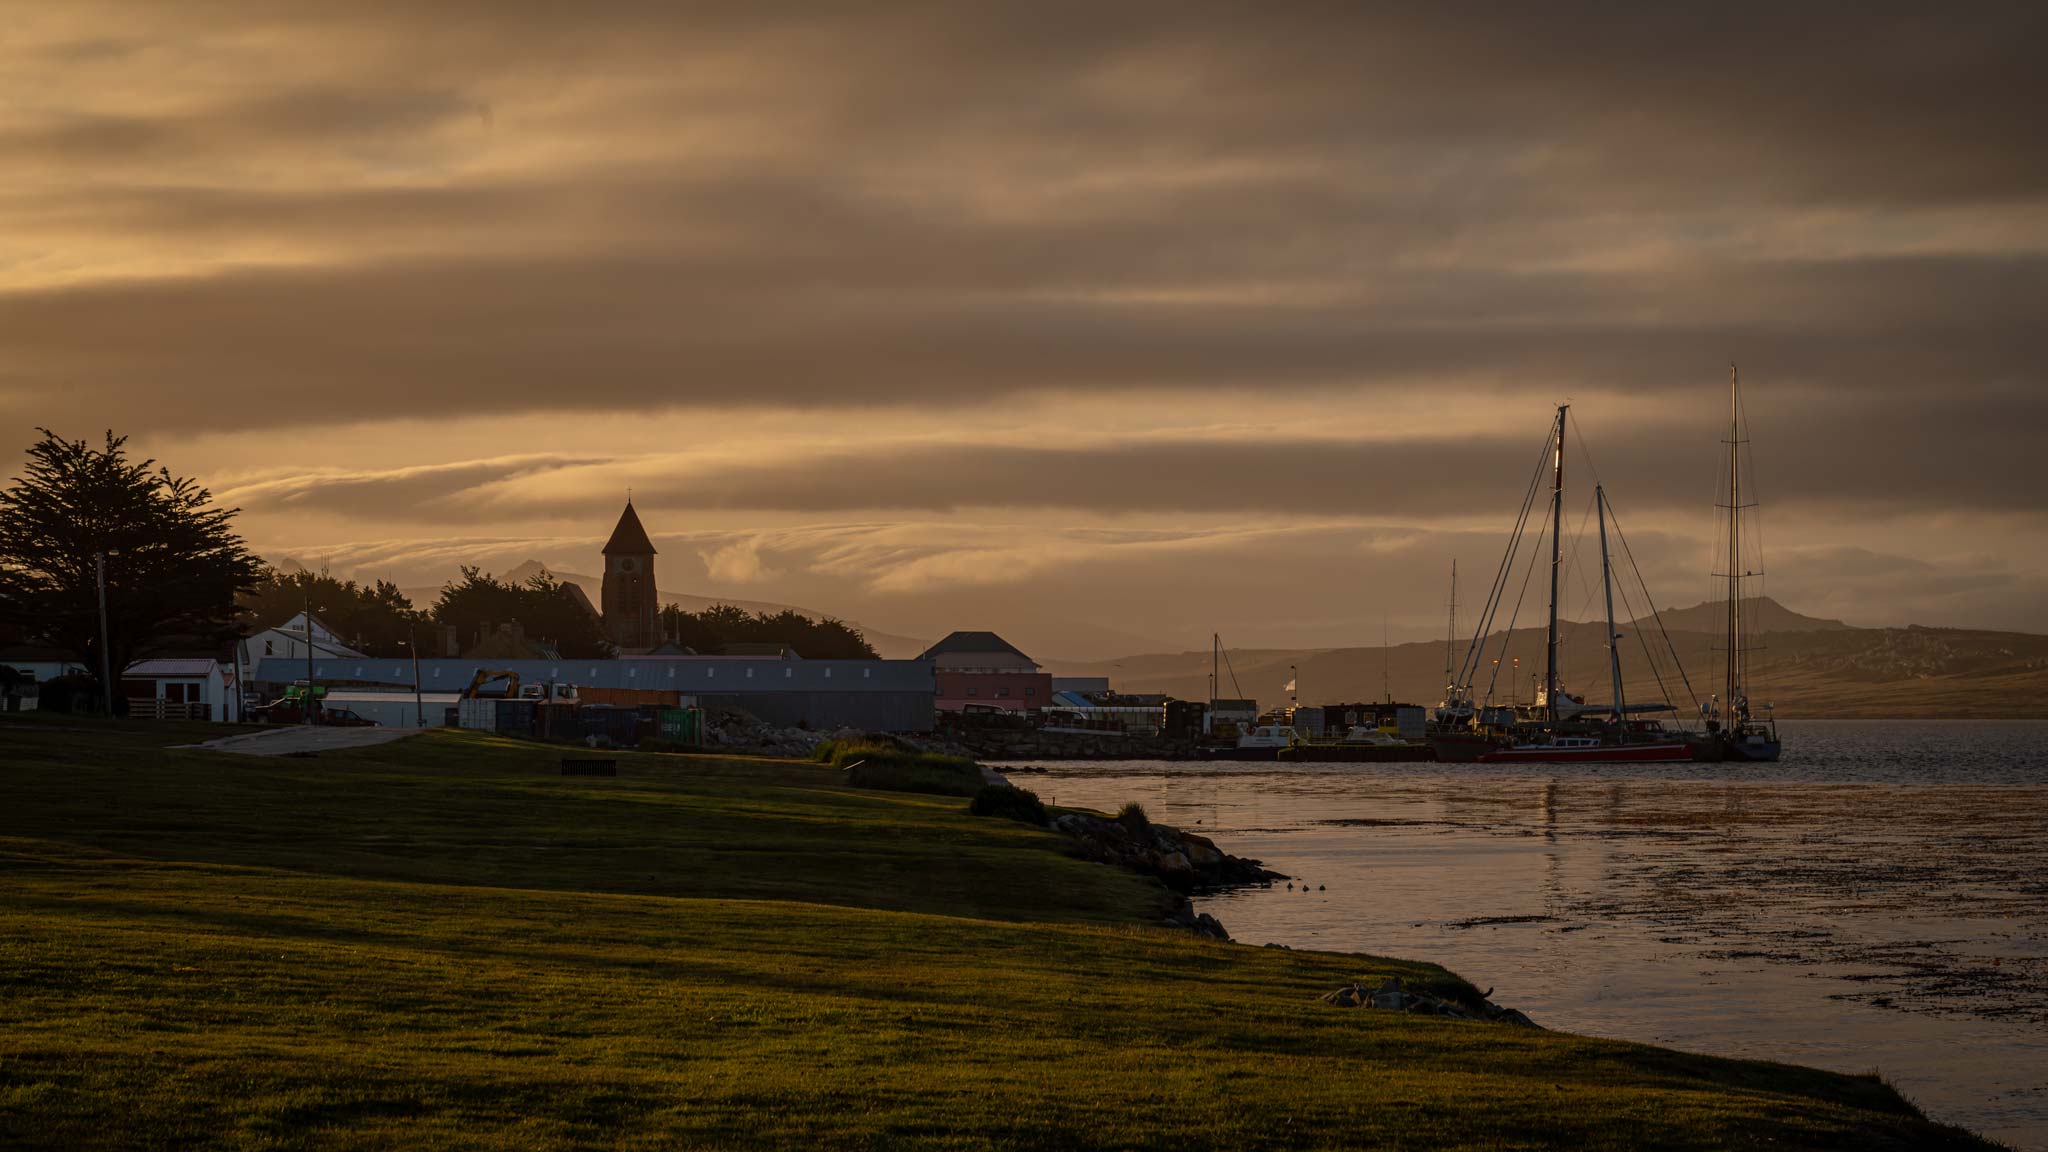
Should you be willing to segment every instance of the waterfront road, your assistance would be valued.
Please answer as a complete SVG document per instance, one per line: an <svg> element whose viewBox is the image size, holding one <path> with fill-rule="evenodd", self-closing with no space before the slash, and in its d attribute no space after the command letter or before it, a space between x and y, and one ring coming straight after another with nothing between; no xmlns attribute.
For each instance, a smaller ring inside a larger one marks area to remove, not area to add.
<svg viewBox="0 0 2048 1152"><path fill-rule="evenodd" d="M282 725L209 741L189 747L259 756L272 756L342 750L386 743L416 735L416 729L392 727L331 727L315 725Z"/></svg>

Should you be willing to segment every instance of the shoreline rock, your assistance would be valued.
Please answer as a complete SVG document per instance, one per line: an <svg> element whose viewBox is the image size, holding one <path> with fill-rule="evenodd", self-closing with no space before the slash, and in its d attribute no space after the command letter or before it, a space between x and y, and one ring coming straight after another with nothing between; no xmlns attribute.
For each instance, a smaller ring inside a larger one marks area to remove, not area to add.
<svg viewBox="0 0 2048 1152"><path fill-rule="evenodd" d="M1261 860L1232 856L1220 850L1209 838L1162 825L1102 817L1069 811L1054 818L1051 826L1069 836L1083 857L1157 877L1174 891L1184 894L1209 889L1267 884L1290 877L1263 867Z"/></svg>
<svg viewBox="0 0 2048 1152"><path fill-rule="evenodd" d="M1324 1003L1343 1008L1364 1008L1487 1022L1541 1029L1533 1020L1519 1010L1500 1006L1482 996L1476 1006L1462 1004L1426 993L1414 992L1405 988L1401 977L1395 976L1373 989L1361 981L1324 994L1320 998Z"/></svg>

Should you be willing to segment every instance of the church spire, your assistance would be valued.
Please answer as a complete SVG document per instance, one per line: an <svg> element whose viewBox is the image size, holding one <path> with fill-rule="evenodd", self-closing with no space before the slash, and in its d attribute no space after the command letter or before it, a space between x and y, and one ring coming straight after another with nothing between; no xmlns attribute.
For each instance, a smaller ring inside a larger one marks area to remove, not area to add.
<svg viewBox="0 0 2048 1152"><path fill-rule="evenodd" d="M601 551L606 555L655 555L656 551L629 500L610 538Z"/></svg>

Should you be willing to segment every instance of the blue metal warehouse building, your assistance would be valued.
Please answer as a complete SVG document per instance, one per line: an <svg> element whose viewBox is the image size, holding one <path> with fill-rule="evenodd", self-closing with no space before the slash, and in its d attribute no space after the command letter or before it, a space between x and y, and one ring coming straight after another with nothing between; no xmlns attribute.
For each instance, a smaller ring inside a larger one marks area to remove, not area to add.
<svg viewBox="0 0 2048 1152"><path fill-rule="evenodd" d="M427 659L419 661L419 684L422 692L460 692L482 667L515 672L525 684L572 684L581 689L674 693L707 708L737 707L769 724L827 729L846 727L885 732L924 732L934 727L936 683L931 662L920 660L809 660L782 657L646 656L606 660L529 660ZM311 680L332 687L412 689L414 665L406 659L359 658L313 660ZM306 661L271 657L260 660L254 679L258 694L271 695L308 676Z"/></svg>

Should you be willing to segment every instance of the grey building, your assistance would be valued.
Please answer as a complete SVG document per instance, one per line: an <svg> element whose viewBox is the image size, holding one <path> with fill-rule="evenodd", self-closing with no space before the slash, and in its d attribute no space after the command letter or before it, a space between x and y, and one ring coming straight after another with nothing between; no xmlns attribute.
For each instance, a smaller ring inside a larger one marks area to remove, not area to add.
<svg viewBox="0 0 2048 1152"><path fill-rule="evenodd" d="M458 692L467 687L480 668L515 672L525 684L567 684L617 702L737 707L771 724L822 729L853 727L871 731L920 732L933 729L936 685L931 663L923 660L813 660L754 657L648 655L608 660L534 660L427 659L419 661L419 681L422 692ZM413 664L406 659L361 658L313 660L312 680L332 688L412 688ZM307 676L306 661L269 658L259 663L255 680L273 691Z"/></svg>

